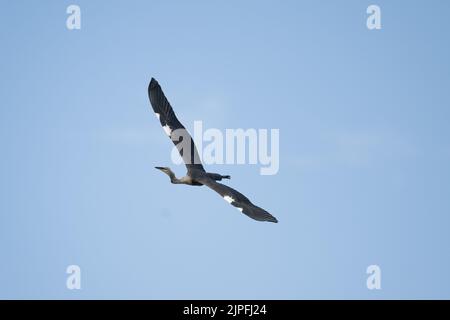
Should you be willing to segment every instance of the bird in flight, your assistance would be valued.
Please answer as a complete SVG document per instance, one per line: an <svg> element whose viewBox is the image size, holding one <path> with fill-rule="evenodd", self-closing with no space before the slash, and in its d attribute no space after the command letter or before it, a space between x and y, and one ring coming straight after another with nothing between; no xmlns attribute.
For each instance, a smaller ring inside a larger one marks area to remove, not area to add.
<svg viewBox="0 0 450 320"><path fill-rule="evenodd" d="M176 184L184 184L194 186L200 186L204 185L215 191L238 210L254 220L278 223L277 219L265 210L253 204L246 196L226 185L216 182L225 179L230 179L231 176L214 173L206 172L200 160L196 147L192 138L189 133L177 118L170 104L164 94L158 82L152 77L148 87L148 93L150 102L154 112L164 130L174 144L177 148L187 168L187 175L178 179L169 167L154 167L169 176L171 183Z"/></svg>

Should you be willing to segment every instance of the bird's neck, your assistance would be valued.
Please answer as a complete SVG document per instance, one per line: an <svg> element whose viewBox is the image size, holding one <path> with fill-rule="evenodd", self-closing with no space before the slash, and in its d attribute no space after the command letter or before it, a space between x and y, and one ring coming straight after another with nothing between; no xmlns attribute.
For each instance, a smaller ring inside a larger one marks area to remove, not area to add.
<svg viewBox="0 0 450 320"><path fill-rule="evenodd" d="M174 173L170 171L168 174L170 178L171 183L175 184L179 184L183 182L179 181L181 180L177 178Z"/></svg>
<svg viewBox="0 0 450 320"><path fill-rule="evenodd" d="M180 184L182 183L179 179L175 177L171 177L171 179L170 177L171 183L176 184Z"/></svg>

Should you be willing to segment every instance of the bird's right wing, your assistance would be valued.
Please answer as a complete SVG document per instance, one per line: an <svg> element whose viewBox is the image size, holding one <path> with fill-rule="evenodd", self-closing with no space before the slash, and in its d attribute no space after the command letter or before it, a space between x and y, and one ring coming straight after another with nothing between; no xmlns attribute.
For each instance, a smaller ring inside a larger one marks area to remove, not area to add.
<svg viewBox="0 0 450 320"><path fill-rule="evenodd" d="M164 94L158 82L153 77L149 83L148 92L151 105L161 125L166 133L177 148L189 172L193 169L204 171L199 155L193 140L189 133L177 118L170 104ZM184 138L190 141L183 141Z"/></svg>
<svg viewBox="0 0 450 320"><path fill-rule="evenodd" d="M248 198L236 190L223 184L219 183L208 177L204 176L195 178L195 180L207 186L215 191L221 195L225 200L252 219L260 221L267 221L277 223L278 221L275 217L263 209L254 205Z"/></svg>

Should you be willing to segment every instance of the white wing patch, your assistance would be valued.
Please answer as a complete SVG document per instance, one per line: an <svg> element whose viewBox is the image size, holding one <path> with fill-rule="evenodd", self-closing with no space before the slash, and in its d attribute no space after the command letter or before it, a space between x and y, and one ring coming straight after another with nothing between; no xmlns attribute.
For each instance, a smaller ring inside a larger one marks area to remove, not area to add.
<svg viewBox="0 0 450 320"><path fill-rule="evenodd" d="M172 131L170 127L168 125L164 125L166 126L163 126L163 128L166 134L170 137Z"/></svg>
<svg viewBox="0 0 450 320"><path fill-rule="evenodd" d="M160 114L159 113L155 113L156 118L159 120L160 118Z"/></svg>
<svg viewBox="0 0 450 320"><path fill-rule="evenodd" d="M224 200L231 204L236 200L230 196L224 196L224 198L223 196ZM243 212L243 208L237 207L235 208L241 212Z"/></svg>
<svg viewBox="0 0 450 320"><path fill-rule="evenodd" d="M228 196L224 196L224 198L223 196L224 200L231 204L233 201L234 203L234 199L232 197Z"/></svg>

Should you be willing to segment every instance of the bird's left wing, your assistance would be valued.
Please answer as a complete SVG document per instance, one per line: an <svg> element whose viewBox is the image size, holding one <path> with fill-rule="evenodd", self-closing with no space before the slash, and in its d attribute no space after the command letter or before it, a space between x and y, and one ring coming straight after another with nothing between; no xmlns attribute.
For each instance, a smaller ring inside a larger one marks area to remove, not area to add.
<svg viewBox="0 0 450 320"><path fill-rule="evenodd" d="M161 125L166 133L177 148L188 170L188 172L194 169L205 172L203 167L195 145L193 140L189 133L177 118L169 102L165 96L158 82L153 77L149 83L148 92L151 105Z"/></svg>
<svg viewBox="0 0 450 320"><path fill-rule="evenodd" d="M195 180L207 186L215 191L221 195L225 200L252 219L260 221L267 221L277 223L278 221L275 217L263 209L254 205L248 198L236 190L223 184L219 183L208 177L204 176L200 177L195 177Z"/></svg>

